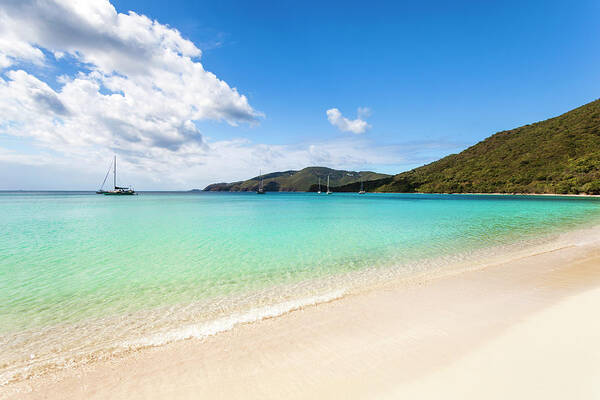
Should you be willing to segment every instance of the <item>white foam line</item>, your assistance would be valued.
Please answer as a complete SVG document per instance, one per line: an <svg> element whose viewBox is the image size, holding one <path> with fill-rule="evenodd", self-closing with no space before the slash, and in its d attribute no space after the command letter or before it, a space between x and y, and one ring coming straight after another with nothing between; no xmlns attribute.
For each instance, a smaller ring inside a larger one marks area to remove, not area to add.
<svg viewBox="0 0 600 400"><path fill-rule="evenodd" d="M125 342L123 346L130 349L146 347L154 347L177 341L194 338L200 339L233 329L236 325L255 322L265 319L275 317L309 306L327 302L341 298L345 294L345 290L338 290L323 295L294 300L268 306L252 309L243 313L237 313L208 322L200 324L191 325L131 341Z"/></svg>

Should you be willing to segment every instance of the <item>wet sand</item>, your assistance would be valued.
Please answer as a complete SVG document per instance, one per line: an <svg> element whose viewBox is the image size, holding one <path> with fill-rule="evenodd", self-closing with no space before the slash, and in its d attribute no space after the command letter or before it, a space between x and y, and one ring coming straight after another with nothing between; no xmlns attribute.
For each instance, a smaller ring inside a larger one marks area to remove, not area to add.
<svg viewBox="0 0 600 400"><path fill-rule="evenodd" d="M192 339L135 352L122 357L57 372L0 387L0 397L42 399L116 398L129 399L167 398L279 399L284 398L461 398L514 398L579 399L600 398L600 257L600 237L592 236L581 242L523 257L508 256L506 261L430 279L395 282L332 302L309 307L278 317L235 327L231 330L202 340Z"/></svg>

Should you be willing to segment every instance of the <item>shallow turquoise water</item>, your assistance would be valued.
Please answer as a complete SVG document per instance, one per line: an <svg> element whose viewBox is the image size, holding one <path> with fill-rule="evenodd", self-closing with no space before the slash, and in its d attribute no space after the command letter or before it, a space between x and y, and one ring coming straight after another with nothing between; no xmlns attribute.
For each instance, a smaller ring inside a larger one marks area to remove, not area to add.
<svg viewBox="0 0 600 400"><path fill-rule="evenodd" d="M0 349L12 346L10 364L21 349L14 341L23 340L23 347L49 344L42 331L57 326L77 326L79 331L89 321L135 314L147 310L184 307L188 304L202 304L183 319L189 322L202 317L203 310L229 310L228 299L256 297L257 304L268 304L269 298L257 294L291 287L295 284L374 267L384 270L388 267L527 240L567 227L572 228L600 220L600 200L591 198L521 197L445 195L356 194L270 193L262 197L251 193L146 193L129 197L111 197L85 193L6 193L0 193L0 336ZM127 337L115 331L107 333L106 337Z"/></svg>

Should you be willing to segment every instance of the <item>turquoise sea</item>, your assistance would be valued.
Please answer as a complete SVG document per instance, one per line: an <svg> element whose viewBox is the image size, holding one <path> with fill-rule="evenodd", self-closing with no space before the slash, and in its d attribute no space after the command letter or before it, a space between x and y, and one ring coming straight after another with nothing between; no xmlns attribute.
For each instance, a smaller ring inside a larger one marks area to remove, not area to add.
<svg viewBox="0 0 600 400"><path fill-rule="evenodd" d="M364 194L269 193L263 196L250 193L142 193L137 196L105 196L84 192L0 192L0 384L52 369L103 358L138 347L158 345L174 340L210 335L230 328L237 323L249 322L305 305L329 300L369 282L371 278L437 268L452 261L466 259L483 251L499 251L536 243L560 231L596 224L600 221L600 199L556 197L398 194Z"/></svg>

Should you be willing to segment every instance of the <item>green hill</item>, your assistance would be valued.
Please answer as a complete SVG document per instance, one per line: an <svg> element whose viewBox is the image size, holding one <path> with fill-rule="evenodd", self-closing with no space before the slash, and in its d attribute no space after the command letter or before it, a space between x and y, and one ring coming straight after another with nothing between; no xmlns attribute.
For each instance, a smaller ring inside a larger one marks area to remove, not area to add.
<svg viewBox="0 0 600 400"><path fill-rule="evenodd" d="M600 99L554 118L510 130L497 133L458 154L453 154L427 165L394 176L390 182L381 181L375 184L374 191L387 192L466 193L515 193L600 194Z"/></svg>
<svg viewBox="0 0 600 400"><path fill-rule="evenodd" d="M363 171L359 172L353 171L336 170L323 167L308 167L298 171L292 170L280 172L276 172L263 175L264 185L266 191L316 191L319 177L321 181L324 191L328 174L330 177L330 187L344 185L359 181L361 177L366 181L375 180L383 178L390 177L390 175L382 174L369 171ZM229 183L217 183L206 186L203 191L255 191L258 187L259 177L254 177L248 180Z"/></svg>

